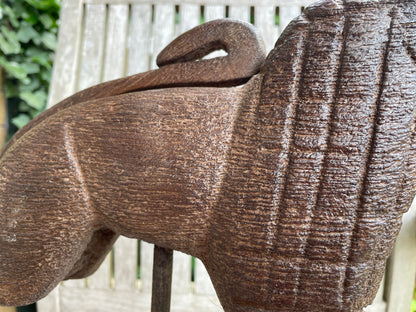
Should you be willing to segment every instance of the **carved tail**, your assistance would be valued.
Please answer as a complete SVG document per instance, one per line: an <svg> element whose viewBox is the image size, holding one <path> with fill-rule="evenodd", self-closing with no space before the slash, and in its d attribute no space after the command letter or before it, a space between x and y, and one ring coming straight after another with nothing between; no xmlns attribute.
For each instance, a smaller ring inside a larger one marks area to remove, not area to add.
<svg viewBox="0 0 416 312"><path fill-rule="evenodd" d="M79 92L62 101L39 116L29 125L23 128L13 136L3 151L3 154L29 127L33 127L33 122L40 122L59 111L76 104L91 100L144 90L162 88L193 86L234 86L245 82L259 71L265 59L265 53L262 41L256 29L250 24L243 22L224 19L210 22L194 28L180 36L165 48L158 56L157 63L162 68L102 83ZM218 49L223 49L229 54L223 57L197 61L197 60Z"/></svg>

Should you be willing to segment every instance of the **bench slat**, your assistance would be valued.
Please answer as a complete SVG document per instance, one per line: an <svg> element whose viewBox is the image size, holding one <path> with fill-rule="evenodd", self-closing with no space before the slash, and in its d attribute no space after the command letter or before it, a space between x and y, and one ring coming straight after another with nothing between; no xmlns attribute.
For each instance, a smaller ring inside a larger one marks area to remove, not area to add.
<svg viewBox="0 0 416 312"><path fill-rule="evenodd" d="M278 28L275 24L275 7L260 6L255 8L255 25L264 40L266 51L270 51L273 47L278 37Z"/></svg>
<svg viewBox="0 0 416 312"><path fill-rule="evenodd" d="M198 295L216 295L216 293L211 281L208 273L203 264L199 259L195 259L195 293Z"/></svg>
<svg viewBox="0 0 416 312"><path fill-rule="evenodd" d="M59 29L59 39L55 58L48 102L48 108L74 93L75 91L76 82L78 67L78 61L81 41L83 6L82 1L63 1L61 10L60 19L61 23Z"/></svg>
<svg viewBox="0 0 416 312"><path fill-rule="evenodd" d="M119 237L114 247L114 276L115 284L114 286L116 290L135 290L137 287L137 267L138 251L137 240L124 237Z"/></svg>
<svg viewBox="0 0 416 312"><path fill-rule="evenodd" d="M156 62L156 58L160 51L171 42L174 37L175 21L175 6L172 4L154 4L154 18L152 38L153 38L153 49L152 54L153 56L151 64L151 68L153 69L157 68Z"/></svg>
<svg viewBox="0 0 416 312"><path fill-rule="evenodd" d="M129 9L128 5L110 5L108 11L108 15L106 39L103 77L103 81L107 81L125 76L125 57L127 42L127 33L129 17Z"/></svg>
<svg viewBox="0 0 416 312"><path fill-rule="evenodd" d="M185 294L191 292L191 257L183 253L174 250L173 261L172 286L172 292L173 296L176 294Z"/></svg>
<svg viewBox="0 0 416 312"><path fill-rule="evenodd" d="M211 21L217 19L226 17L225 16L225 6L223 5L205 5L204 11L205 22Z"/></svg>
<svg viewBox="0 0 416 312"><path fill-rule="evenodd" d="M180 8L179 15L180 19L179 23L179 27L176 28L175 37L178 36L183 33L200 24L200 5L194 4L182 4L184 5L180 5L179 10Z"/></svg>
<svg viewBox="0 0 416 312"><path fill-rule="evenodd" d="M146 71L150 69L150 65L149 61L151 53L151 39L150 41L151 29L150 27L152 18L152 8L151 4L137 4L131 6L131 22L129 31L128 46L128 57L126 74L130 75Z"/></svg>
<svg viewBox="0 0 416 312"><path fill-rule="evenodd" d="M140 241L140 270L141 292L143 293L150 294L152 290L152 279L153 263L154 245L143 241Z"/></svg>
<svg viewBox="0 0 416 312"><path fill-rule="evenodd" d="M290 21L296 17L301 14L301 8L297 5L292 4L288 5L283 5L279 6L280 33L281 32L282 32L290 22Z"/></svg>
<svg viewBox="0 0 416 312"><path fill-rule="evenodd" d="M85 10L84 25L84 29L81 54L79 74L78 73L79 78L77 86L77 90L81 90L101 82L101 72L105 41L106 7L105 5L86 5Z"/></svg>
<svg viewBox="0 0 416 312"><path fill-rule="evenodd" d="M233 19L242 20L240 21L250 22L250 8L249 6L237 5L233 5L229 7L229 17Z"/></svg>

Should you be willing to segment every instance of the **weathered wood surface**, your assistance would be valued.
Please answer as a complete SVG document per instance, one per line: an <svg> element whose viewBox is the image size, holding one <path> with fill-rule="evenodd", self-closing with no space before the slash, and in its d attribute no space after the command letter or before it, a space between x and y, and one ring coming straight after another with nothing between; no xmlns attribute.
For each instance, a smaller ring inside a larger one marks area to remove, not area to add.
<svg viewBox="0 0 416 312"><path fill-rule="evenodd" d="M296 311L307 305L310 311L359 311L373 299L404 212L414 195L414 159L415 15L415 3L410 1L346 2L329 1L308 9L304 15L290 26L264 64L262 72L249 83L240 88L179 88L132 93L67 107L34 124L14 141L2 157L2 179L10 183L0 186L5 194L16 194L2 201L1 220L15 220L28 226L57 223L47 204L57 208L60 227L58 240L45 247L59 245L60 249L44 249L51 254L45 258L36 258L35 247L45 235L55 232L53 227L36 229L37 234L14 232L11 221L8 231L0 234L12 252L18 255L26 247L33 252L32 262L45 264L34 271L54 270L56 280L63 278L92 235L92 229L108 228L119 234L137 237L198 256L206 263L226 311L277 311ZM67 233L64 214L71 212L71 220L81 218L75 232ZM3 301L14 295L8 285L0 284ZM35 205L44 214L35 224L31 216ZM43 166L30 156L41 153ZM16 218L23 210L29 213L26 220ZM2 269L17 264L2 260ZM134 125L134 134L124 130L128 124ZM53 169L60 170L61 176L53 175ZM75 210L69 212L64 203Z"/></svg>

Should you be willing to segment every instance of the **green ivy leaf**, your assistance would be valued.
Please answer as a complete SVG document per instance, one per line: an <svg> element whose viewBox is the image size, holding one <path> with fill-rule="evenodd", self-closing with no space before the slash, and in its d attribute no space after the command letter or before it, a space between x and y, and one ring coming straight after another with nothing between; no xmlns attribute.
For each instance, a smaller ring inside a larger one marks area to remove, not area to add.
<svg viewBox="0 0 416 312"><path fill-rule="evenodd" d="M30 82L27 84L20 84L19 87L19 91L22 92L33 92L41 87L41 83L37 77L36 76L34 77L30 77L32 78Z"/></svg>
<svg viewBox="0 0 416 312"><path fill-rule="evenodd" d="M0 32L0 49L3 53L7 55L9 54L18 53L18 51L16 51L16 46L14 46L8 42L4 36Z"/></svg>
<svg viewBox="0 0 416 312"><path fill-rule="evenodd" d="M55 50L56 49L57 41L56 36L53 34L49 32L44 32L42 35L41 40L44 45L51 50Z"/></svg>
<svg viewBox="0 0 416 312"><path fill-rule="evenodd" d="M38 46L42 43L42 39L40 35L39 37L37 37L33 38L33 41L34 45Z"/></svg>
<svg viewBox="0 0 416 312"><path fill-rule="evenodd" d="M26 23L22 23L22 24L17 34L17 37L19 41L23 43L27 43L34 38L41 36L38 33L30 24Z"/></svg>
<svg viewBox="0 0 416 312"><path fill-rule="evenodd" d="M3 52L3 53L7 55L10 54L15 54L19 53L21 48L20 43L19 43L17 34L9 29L3 25L0 29L0 48Z"/></svg>
<svg viewBox="0 0 416 312"><path fill-rule="evenodd" d="M30 58L31 61L39 64L45 67L49 70L52 66L52 61L50 55L52 54L49 52L47 52L35 47L29 47L25 52L26 56Z"/></svg>
<svg viewBox="0 0 416 312"><path fill-rule="evenodd" d="M15 10L8 6L4 4L1 4L2 10L2 12L4 16L8 16L8 19L11 24L14 28L17 28L19 26L19 22L15 13Z"/></svg>
<svg viewBox="0 0 416 312"><path fill-rule="evenodd" d="M42 80L49 83L51 81L51 77L52 75L51 71L47 71L43 70L45 71L41 71L40 75Z"/></svg>
<svg viewBox="0 0 416 312"><path fill-rule="evenodd" d="M56 26L55 21L50 15L45 13L46 14L41 14L39 17L40 22L41 22L46 29L50 29Z"/></svg>
<svg viewBox="0 0 416 312"><path fill-rule="evenodd" d="M56 38L59 22L59 11L61 0L0 0L0 65L4 70L6 78L3 84L6 96L10 102L11 113L14 118L10 122L20 129L32 118L41 113L45 107L51 75L52 63L57 42Z"/></svg>
<svg viewBox="0 0 416 312"><path fill-rule="evenodd" d="M47 69L50 70L52 68L52 64L47 54L45 52L45 54L36 56L31 58L32 61L43 66ZM46 56L44 55L46 54Z"/></svg>
<svg viewBox="0 0 416 312"><path fill-rule="evenodd" d="M31 57L36 56L40 54L45 53L44 50L40 49L41 48L30 46L32 47L30 47L26 49L25 54L29 57Z"/></svg>
<svg viewBox="0 0 416 312"><path fill-rule="evenodd" d="M26 72L22 66L16 62L7 62L4 58L0 58L0 64L9 75L25 83L25 82L28 83L27 73Z"/></svg>
<svg viewBox="0 0 416 312"><path fill-rule="evenodd" d="M27 74L31 74L38 73L40 72L40 68L39 64L35 63L24 63L20 65L25 71Z"/></svg>
<svg viewBox="0 0 416 312"><path fill-rule="evenodd" d="M16 126L19 129L26 125L30 120L30 117L26 114L19 114L19 115L11 120L12 124Z"/></svg>
<svg viewBox="0 0 416 312"><path fill-rule="evenodd" d="M46 103L47 96L45 92L43 91L38 91L33 93L31 92L23 92L21 93L21 97L30 107L34 108L39 111L43 110L44 107Z"/></svg>
<svg viewBox="0 0 416 312"><path fill-rule="evenodd" d="M59 9L59 5L56 1L52 0L26 0L26 2L35 8L40 10Z"/></svg>
<svg viewBox="0 0 416 312"><path fill-rule="evenodd" d="M22 101L23 102L20 102L18 107L19 111L24 113L28 113L33 109L28 105L26 104L28 103L26 103Z"/></svg>
<svg viewBox="0 0 416 312"><path fill-rule="evenodd" d="M44 111L42 110L37 111L39 110L33 110L30 112L30 116L32 119L36 117L42 113Z"/></svg>
<svg viewBox="0 0 416 312"><path fill-rule="evenodd" d="M24 20L25 21L32 25L34 25L38 23L39 21L39 17L38 13L36 9L32 7L27 7L27 5L25 9L22 13L22 17Z"/></svg>

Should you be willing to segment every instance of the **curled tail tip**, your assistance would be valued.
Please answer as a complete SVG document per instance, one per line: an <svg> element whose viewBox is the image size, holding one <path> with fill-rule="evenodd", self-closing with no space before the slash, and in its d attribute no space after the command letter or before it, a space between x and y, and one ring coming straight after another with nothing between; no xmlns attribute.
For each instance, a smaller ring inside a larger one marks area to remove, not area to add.
<svg viewBox="0 0 416 312"><path fill-rule="evenodd" d="M229 54L225 57L230 59L223 65L230 65L239 62L238 66L241 68L240 72L244 72L243 76L259 72L260 68L266 57L265 47L262 39L253 25L245 22L229 19L217 19L198 26L188 31L177 38L161 51L157 58L157 65L161 67L166 65L196 61L217 50L224 50ZM228 70L224 67L224 71ZM218 73L220 77L222 73Z"/></svg>

